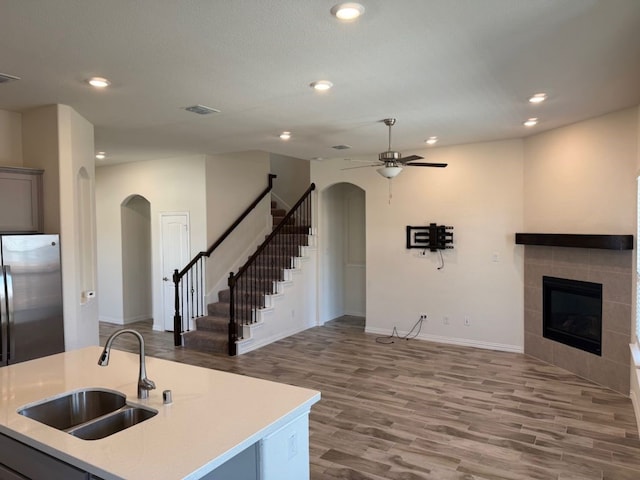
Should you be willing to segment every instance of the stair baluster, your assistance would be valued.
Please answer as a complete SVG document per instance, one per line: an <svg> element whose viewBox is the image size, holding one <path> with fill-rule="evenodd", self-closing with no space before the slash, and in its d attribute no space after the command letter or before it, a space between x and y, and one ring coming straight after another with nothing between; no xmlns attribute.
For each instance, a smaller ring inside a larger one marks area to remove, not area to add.
<svg viewBox="0 0 640 480"><path fill-rule="evenodd" d="M275 293L272 281L270 287L260 280L258 273L258 267L265 269L286 269L294 267L292 257L296 256L295 250L303 237L311 233L312 192L316 189L313 183L269 235L237 273L229 275L228 283L230 292L229 347L229 355L237 355L236 341L243 338L243 326L257 322L257 311L265 307L265 295ZM245 292L239 296L238 292Z"/></svg>

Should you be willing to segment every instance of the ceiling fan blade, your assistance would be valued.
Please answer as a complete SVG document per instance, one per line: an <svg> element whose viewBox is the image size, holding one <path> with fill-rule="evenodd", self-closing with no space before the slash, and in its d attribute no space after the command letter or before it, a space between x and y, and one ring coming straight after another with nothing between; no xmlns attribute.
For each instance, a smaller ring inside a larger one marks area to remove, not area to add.
<svg viewBox="0 0 640 480"><path fill-rule="evenodd" d="M362 168L375 167L379 167L382 165L378 164L368 164L370 165L365 165L350 167L342 168L341 170L357 169Z"/></svg>
<svg viewBox="0 0 640 480"><path fill-rule="evenodd" d="M411 162L411 161L423 159L424 157L416 155L411 155L407 157L402 157L400 160L400 162L404 164L404 163Z"/></svg>
<svg viewBox="0 0 640 480"><path fill-rule="evenodd" d="M416 166L429 167L433 167L442 168L447 167L448 164L444 163L432 163L422 162L418 162L416 163L409 163L405 165L408 166Z"/></svg>

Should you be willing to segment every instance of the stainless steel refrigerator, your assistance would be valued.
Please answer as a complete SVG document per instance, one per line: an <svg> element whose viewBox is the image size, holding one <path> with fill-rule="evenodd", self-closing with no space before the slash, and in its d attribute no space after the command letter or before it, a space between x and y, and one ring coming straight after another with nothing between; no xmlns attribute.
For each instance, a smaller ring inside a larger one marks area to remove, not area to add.
<svg viewBox="0 0 640 480"><path fill-rule="evenodd" d="M16 363L64 351L62 292L59 235L0 235L0 366Z"/></svg>

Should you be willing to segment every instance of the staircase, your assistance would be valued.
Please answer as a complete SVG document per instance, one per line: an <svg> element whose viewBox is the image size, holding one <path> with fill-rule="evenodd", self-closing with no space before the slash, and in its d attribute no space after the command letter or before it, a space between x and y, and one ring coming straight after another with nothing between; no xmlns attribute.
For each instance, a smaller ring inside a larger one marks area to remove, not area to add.
<svg viewBox="0 0 640 480"><path fill-rule="evenodd" d="M295 267L296 263L296 257L300 257L301 247L308 245L309 237L309 227L288 224L283 226L277 236L286 236L274 245L268 245L263 253L256 259L257 267L251 270L251 276L245 279L244 284L251 284L253 292L257 291L261 298L260 303L262 309L267 308L268 296L279 294L283 283L287 278L287 271ZM218 292L218 302L207 305L207 315L195 318L195 330L183 333L183 347L207 353L217 353L227 355L229 351L230 293L229 288ZM271 201L271 213L273 220L273 229L281 223L286 214L286 210L278 208L277 202ZM240 296L250 294L240 287L234 294ZM254 316L256 323L259 312L246 312L250 316ZM248 340L247 334L239 341Z"/></svg>

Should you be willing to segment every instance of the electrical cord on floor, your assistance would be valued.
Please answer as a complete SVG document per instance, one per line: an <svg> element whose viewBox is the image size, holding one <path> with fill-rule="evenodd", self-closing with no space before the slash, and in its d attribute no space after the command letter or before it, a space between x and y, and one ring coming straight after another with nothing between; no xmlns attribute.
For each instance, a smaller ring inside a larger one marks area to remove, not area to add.
<svg viewBox="0 0 640 480"><path fill-rule="evenodd" d="M377 343L386 344L392 344L395 342L392 340L394 336L402 340L409 340L417 337L421 330L422 326L422 322L427 319L427 315L420 315L420 317L409 332L404 336L399 336L397 329L394 325L391 335L382 337L378 337L375 339ZM410 336L417 326L419 330L412 336Z"/></svg>

